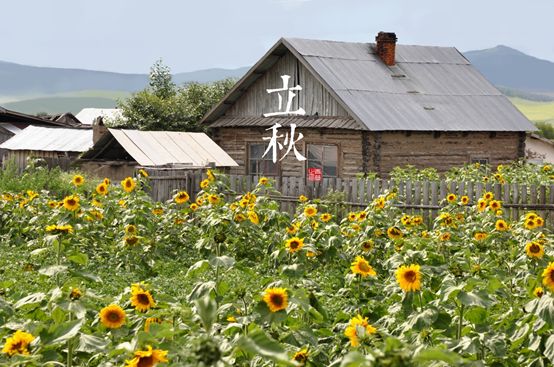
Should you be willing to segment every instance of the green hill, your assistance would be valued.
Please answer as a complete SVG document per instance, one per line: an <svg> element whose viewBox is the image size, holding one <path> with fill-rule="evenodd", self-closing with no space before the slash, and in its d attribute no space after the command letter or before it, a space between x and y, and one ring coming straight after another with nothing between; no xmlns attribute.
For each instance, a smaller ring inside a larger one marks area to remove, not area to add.
<svg viewBox="0 0 554 367"><path fill-rule="evenodd" d="M74 114L87 107L104 108L112 108L116 107L116 99L112 98L92 97L42 97L44 98L39 98L13 102L3 104L3 107L11 110L18 111L30 114L36 114L42 112L50 114L55 114L65 112L70 112Z"/></svg>
<svg viewBox="0 0 554 367"><path fill-rule="evenodd" d="M530 120L534 122L554 122L554 102L546 102L532 101L520 98L510 98L511 102Z"/></svg>

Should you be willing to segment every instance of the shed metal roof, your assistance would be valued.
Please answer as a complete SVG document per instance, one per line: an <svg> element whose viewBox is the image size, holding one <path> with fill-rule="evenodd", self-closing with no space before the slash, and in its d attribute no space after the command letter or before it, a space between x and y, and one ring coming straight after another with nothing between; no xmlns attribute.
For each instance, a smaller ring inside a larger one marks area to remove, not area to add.
<svg viewBox="0 0 554 367"><path fill-rule="evenodd" d="M92 130L86 129L53 128L33 126L28 126L19 133L14 136L0 145L0 148L11 150L28 150L43 151L76 152L83 152L91 148L93 144L92 139Z"/></svg>
<svg viewBox="0 0 554 367"><path fill-rule="evenodd" d="M114 108L83 108L75 117L83 124L88 125L92 125L94 121L97 117L102 117L106 119L111 120L115 119L122 118L122 113L120 109Z"/></svg>
<svg viewBox="0 0 554 367"><path fill-rule="evenodd" d="M434 131L535 131L535 126L520 112L489 82L480 74L456 48L450 47L396 45L396 64L390 67L385 65L373 51L374 44L315 40L292 38L282 38L268 52L201 121L218 126L217 119L224 118L227 124L232 116L224 116L227 110L262 74L268 70L286 53L290 52L309 70L349 113L364 130L380 131L397 130Z"/></svg>
<svg viewBox="0 0 554 367"><path fill-rule="evenodd" d="M0 127L1 127L10 132L14 134L14 135L17 134L23 130L19 128L12 124L8 123L0 123Z"/></svg>
<svg viewBox="0 0 554 367"><path fill-rule="evenodd" d="M229 155L204 133L181 132L167 131L146 131L119 129L109 129L110 133L138 164L145 166L186 165L196 167L204 167L212 162L219 167L233 167L238 165Z"/></svg>

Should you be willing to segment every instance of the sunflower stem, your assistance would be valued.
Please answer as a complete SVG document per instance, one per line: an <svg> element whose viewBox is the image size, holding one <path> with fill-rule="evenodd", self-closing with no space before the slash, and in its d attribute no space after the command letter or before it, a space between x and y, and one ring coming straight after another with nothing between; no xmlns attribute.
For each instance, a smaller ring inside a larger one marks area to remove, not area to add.
<svg viewBox="0 0 554 367"><path fill-rule="evenodd" d="M419 301L420 311L421 313L423 310L423 306L422 293L423 292L419 291L417 292Z"/></svg>
<svg viewBox="0 0 554 367"><path fill-rule="evenodd" d="M458 325L457 332L457 338L458 340L462 338L461 337L463 324L463 322L464 304L462 303L460 307L460 312Z"/></svg>
<svg viewBox="0 0 554 367"><path fill-rule="evenodd" d="M67 342L67 361L66 365L67 367L71 367L72 365L73 354L73 350L72 339L69 339ZM72 320L72 316L70 312L68 316L68 321L70 321Z"/></svg>

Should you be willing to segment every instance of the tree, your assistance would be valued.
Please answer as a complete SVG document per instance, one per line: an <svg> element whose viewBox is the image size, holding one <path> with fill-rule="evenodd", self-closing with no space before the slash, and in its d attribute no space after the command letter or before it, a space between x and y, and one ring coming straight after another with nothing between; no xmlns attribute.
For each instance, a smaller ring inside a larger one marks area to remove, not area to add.
<svg viewBox="0 0 554 367"><path fill-rule="evenodd" d="M122 118L110 123L112 127L146 130L200 131L206 130L198 124L201 119L216 103L220 101L235 83L234 79L227 79L208 84L190 83L179 88L172 80L170 68L162 64L160 59L151 68L149 76L149 86L145 89L133 94L128 99L118 102L118 106L122 111Z"/></svg>

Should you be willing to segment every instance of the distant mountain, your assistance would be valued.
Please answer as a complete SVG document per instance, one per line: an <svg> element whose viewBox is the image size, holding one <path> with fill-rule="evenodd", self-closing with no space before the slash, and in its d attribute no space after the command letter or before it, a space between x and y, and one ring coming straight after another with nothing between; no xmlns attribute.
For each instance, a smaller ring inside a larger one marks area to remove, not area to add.
<svg viewBox="0 0 554 367"><path fill-rule="evenodd" d="M482 50L465 52L464 55L485 77L495 85L499 87L503 87L510 91L519 90L539 94L554 94L554 62L540 59L528 55L510 47L500 45L493 48Z"/></svg>
<svg viewBox="0 0 554 367"><path fill-rule="evenodd" d="M0 96L42 96L67 92L87 90L102 90L131 92L141 90L148 84L148 74L130 74L87 70L29 66L0 61ZM240 78L248 68L240 68L236 69L210 69L174 74L174 81L179 84L193 81L202 82L211 82L229 77L234 78Z"/></svg>

